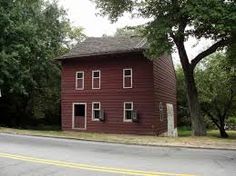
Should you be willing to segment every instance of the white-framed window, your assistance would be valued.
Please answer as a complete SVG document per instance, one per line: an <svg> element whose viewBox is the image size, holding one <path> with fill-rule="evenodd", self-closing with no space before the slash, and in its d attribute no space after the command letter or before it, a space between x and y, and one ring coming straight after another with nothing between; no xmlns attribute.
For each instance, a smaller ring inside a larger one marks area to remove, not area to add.
<svg viewBox="0 0 236 176"><path fill-rule="evenodd" d="M124 122L132 122L132 118L133 106L133 102L124 102L124 110L123 114L124 118L123 117Z"/></svg>
<svg viewBox="0 0 236 176"><path fill-rule="evenodd" d="M94 121L98 121L100 117L101 113L100 114L101 108L101 103L99 102L92 102L92 120Z"/></svg>
<svg viewBox="0 0 236 176"><path fill-rule="evenodd" d="M92 89L100 89L101 85L101 71L99 70L93 70L92 73Z"/></svg>
<svg viewBox="0 0 236 176"><path fill-rule="evenodd" d="M160 121L163 121L164 116L163 103L161 101L159 104L159 111Z"/></svg>
<svg viewBox="0 0 236 176"><path fill-rule="evenodd" d="M76 74L76 81L75 79L76 85L75 86L76 90L83 90L84 88L84 71L77 71Z"/></svg>
<svg viewBox="0 0 236 176"><path fill-rule="evenodd" d="M132 78L133 80L132 76L133 78L132 68L126 68L128 69L123 69L123 88L132 88L133 84L133 81Z"/></svg>

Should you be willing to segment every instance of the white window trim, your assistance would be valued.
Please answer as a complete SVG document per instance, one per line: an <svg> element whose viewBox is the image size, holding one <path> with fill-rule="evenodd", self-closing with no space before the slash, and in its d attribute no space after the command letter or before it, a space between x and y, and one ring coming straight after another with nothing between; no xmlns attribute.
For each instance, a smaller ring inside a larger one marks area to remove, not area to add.
<svg viewBox="0 0 236 176"><path fill-rule="evenodd" d="M92 89L101 89L101 71L99 70L93 70L92 73ZM99 87L98 88L94 88L94 80L97 79L99 80ZM94 74L95 72L99 72L99 77L96 77L95 79Z"/></svg>
<svg viewBox="0 0 236 176"><path fill-rule="evenodd" d="M125 105L129 103L130 105L131 103L131 109L128 109L132 111L133 111L134 107L133 109L133 102L124 102L123 107L123 121L126 122L132 122L132 119L126 119L126 115L125 111L126 113Z"/></svg>
<svg viewBox="0 0 236 176"><path fill-rule="evenodd" d="M84 90L84 75L84 71L77 71L76 74L75 79L75 84L76 82L75 86L75 89L78 90ZM83 80L82 83L82 88L78 88L78 80L81 79ZM83 77L81 78L77 78L77 74L80 73L82 73L83 75Z"/></svg>
<svg viewBox="0 0 236 176"><path fill-rule="evenodd" d="M87 129L87 103L72 103L72 129L85 130ZM76 105L85 105L85 118L84 116L85 120L85 127L83 128L77 128L74 126L75 124L74 110L74 106Z"/></svg>
<svg viewBox="0 0 236 176"><path fill-rule="evenodd" d="M123 70L123 88L132 88L133 86L133 72L132 68L126 68L124 69ZM126 87L125 84L125 78L131 78L131 86L130 87ZM131 71L131 75L127 76L126 77L125 72L126 70L130 70Z"/></svg>
<svg viewBox="0 0 236 176"><path fill-rule="evenodd" d="M94 110L98 110L101 111L101 103L99 102L92 102L92 121L99 121L99 119L95 119L94 116ZM94 104L99 104L99 109L94 109Z"/></svg>

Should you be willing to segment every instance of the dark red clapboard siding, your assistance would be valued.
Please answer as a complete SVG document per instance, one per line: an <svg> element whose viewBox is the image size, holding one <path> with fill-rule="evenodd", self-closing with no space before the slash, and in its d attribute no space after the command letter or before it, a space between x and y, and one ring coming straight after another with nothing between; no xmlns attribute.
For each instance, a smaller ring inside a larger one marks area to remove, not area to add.
<svg viewBox="0 0 236 176"><path fill-rule="evenodd" d="M166 111L167 111L166 107L166 103L170 103L173 104L174 108L175 126L176 128L177 126L177 119L176 100L177 102L176 95L176 77L172 59L170 56L162 56L162 57L153 61L154 84L155 90L155 103L157 108L156 112L159 120L156 122L158 127L159 128L158 133L162 133L166 131L167 131L167 115ZM160 122L159 107L159 103L163 101L164 116L164 120Z"/></svg>
<svg viewBox="0 0 236 176"><path fill-rule="evenodd" d="M96 132L119 133L144 134L151 134L165 132L167 128L166 125L167 124L166 119L160 124L159 119L157 104L160 100L164 102L171 102L176 106L175 74L173 69L172 60L169 58L153 62L147 59L141 54L141 53L120 54L114 55L73 59L69 59L62 61L62 80L61 84L62 88L61 96L62 104L62 130L72 130L72 103L87 103L87 131ZM132 101L134 104L134 109L139 113L139 122L137 123L123 122L123 103L127 101ZM92 121L92 103L97 101L101 102L101 107L105 112L106 122ZM133 68L133 89L123 89L123 68ZM85 83L84 90L75 90L75 75L76 71L84 71L85 75ZM92 90L92 70L101 70L101 89L97 90Z"/></svg>

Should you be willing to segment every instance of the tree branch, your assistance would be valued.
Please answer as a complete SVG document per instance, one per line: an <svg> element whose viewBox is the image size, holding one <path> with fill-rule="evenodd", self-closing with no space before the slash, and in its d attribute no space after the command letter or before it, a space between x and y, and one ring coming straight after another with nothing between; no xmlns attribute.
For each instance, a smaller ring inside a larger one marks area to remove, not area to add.
<svg viewBox="0 0 236 176"><path fill-rule="evenodd" d="M213 99L215 109L218 115L219 120L222 116L221 109L220 109L216 100L215 98L214 101Z"/></svg>
<svg viewBox="0 0 236 176"><path fill-rule="evenodd" d="M196 56L191 62L192 68L196 68L195 67L197 64L198 63L204 58L209 55L215 52L218 48L223 47L232 42L231 41L230 39L221 39L221 40L217 42L207 49Z"/></svg>
<svg viewBox="0 0 236 176"><path fill-rule="evenodd" d="M218 120L215 118L214 117L210 112L203 108L203 110L210 118L215 125L220 129L220 125L218 124Z"/></svg>

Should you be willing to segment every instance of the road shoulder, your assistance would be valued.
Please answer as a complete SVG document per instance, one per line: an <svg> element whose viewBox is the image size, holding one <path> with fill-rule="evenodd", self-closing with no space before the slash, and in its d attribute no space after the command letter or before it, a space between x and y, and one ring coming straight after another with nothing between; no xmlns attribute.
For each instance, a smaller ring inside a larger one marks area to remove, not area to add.
<svg viewBox="0 0 236 176"><path fill-rule="evenodd" d="M0 127L0 133L14 134L17 135L37 136L44 137L59 138L66 139L79 140L99 142L115 143L122 144L136 145L149 146L166 147L185 148L208 149L231 150L236 150L236 141L234 138L230 139L223 139L216 137L194 137L190 136L186 137L179 137L175 138L171 137L164 137L137 135L110 134L96 133L79 132L57 131L49 131L31 130L27 130L7 128Z"/></svg>

